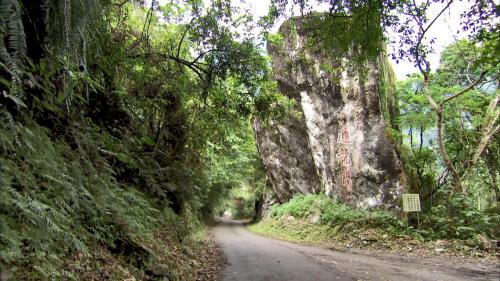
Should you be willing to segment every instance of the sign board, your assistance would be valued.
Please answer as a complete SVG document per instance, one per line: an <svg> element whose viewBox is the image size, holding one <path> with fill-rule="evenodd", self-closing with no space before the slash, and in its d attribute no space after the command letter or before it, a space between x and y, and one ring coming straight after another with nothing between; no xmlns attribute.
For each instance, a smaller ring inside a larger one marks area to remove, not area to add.
<svg viewBox="0 0 500 281"><path fill-rule="evenodd" d="M419 194L403 194L403 198L402 196L403 202L403 211L406 212L420 212L421 210L420 205Z"/></svg>

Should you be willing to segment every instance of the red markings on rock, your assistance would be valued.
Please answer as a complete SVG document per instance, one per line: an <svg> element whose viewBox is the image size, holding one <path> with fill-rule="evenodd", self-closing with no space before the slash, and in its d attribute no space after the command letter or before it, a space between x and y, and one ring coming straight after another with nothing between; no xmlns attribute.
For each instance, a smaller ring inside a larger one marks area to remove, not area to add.
<svg viewBox="0 0 500 281"><path fill-rule="evenodd" d="M350 155L348 145L349 147L350 135L348 130L345 126L344 128L340 129L338 133L337 142L339 146L338 151L336 155L341 165L341 170L340 177L339 181L341 186L345 188L349 193L352 192L352 184L351 163L352 163Z"/></svg>

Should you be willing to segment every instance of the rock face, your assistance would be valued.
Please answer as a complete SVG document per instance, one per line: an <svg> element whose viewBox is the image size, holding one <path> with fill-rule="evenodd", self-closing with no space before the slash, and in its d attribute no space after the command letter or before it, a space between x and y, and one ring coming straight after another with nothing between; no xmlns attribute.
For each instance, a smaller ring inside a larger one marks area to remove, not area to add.
<svg viewBox="0 0 500 281"><path fill-rule="evenodd" d="M366 63L360 72L351 64L349 55L342 55L304 47L308 42L308 33L299 21L287 20L278 31L283 37L283 42L268 45L268 51L272 58L272 67L281 92L288 97L296 100L302 115L264 125L255 120L254 129L256 134L258 149L267 171L267 176L277 198L281 201L286 201L297 193L316 193L323 191L332 196L359 207L369 207L382 206L389 208L397 206L405 181L401 163L397 155L391 136L391 121L395 114L394 97L389 81L390 75L386 59L382 56Z"/></svg>
<svg viewBox="0 0 500 281"><path fill-rule="evenodd" d="M308 139L307 130L304 122L295 118L291 118L286 122L275 124L269 127L263 127L258 121L254 121L253 126L255 132L258 145L258 150L267 172L267 180L272 186L276 197L280 202L284 202L292 198L293 195L299 193L316 193L320 191L320 180L317 174Z"/></svg>

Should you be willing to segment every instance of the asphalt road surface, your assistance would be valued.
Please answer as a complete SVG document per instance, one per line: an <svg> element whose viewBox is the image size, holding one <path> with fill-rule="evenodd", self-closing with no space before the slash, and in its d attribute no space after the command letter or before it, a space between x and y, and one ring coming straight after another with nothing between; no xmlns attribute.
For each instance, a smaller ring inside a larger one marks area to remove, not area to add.
<svg viewBox="0 0 500 281"><path fill-rule="evenodd" d="M459 264L442 260L390 255L369 255L335 251L302 245L266 238L247 231L243 222L223 220L215 229L215 240L220 244L228 263L223 274L223 281L315 281L356 280L431 280L456 281L491 280L500 281L500 271L498 266L475 263L465 264Z"/></svg>

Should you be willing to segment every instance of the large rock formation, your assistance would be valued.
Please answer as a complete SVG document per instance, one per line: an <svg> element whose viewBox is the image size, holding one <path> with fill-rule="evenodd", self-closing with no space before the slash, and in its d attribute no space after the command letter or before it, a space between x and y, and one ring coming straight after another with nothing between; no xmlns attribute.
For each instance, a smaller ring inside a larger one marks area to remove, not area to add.
<svg viewBox="0 0 500 281"><path fill-rule="evenodd" d="M291 118L286 122L275 124L269 127L265 127L255 120L253 125L257 140L259 153L262 159L267 172L267 180L272 185L276 198L281 202L286 201L292 197L295 193L316 193L320 191L320 180L317 174L308 139L307 130L304 122L295 118Z"/></svg>
<svg viewBox="0 0 500 281"><path fill-rule="evenodd" d="M377 206L396 207L404 185L404 176L401 164L391 139L391 120L394 116L394 97L388 80L390 76L386 58L382 56L366 63L361 71L350 62L352 55L328 53L320 48L305 48L309 41L308 33L299 21L289 20L281 26L279 32L283 37L283 42L276 44L268 44L268 51L271 56L274 75L283 94L297 101L302 117L291 117L287 120L272 122L266 126L256 121L254 125L259 151L275 194L280 201L286 201L297 193L316 193L321 191L356 206L372 207Z"/></svg>

